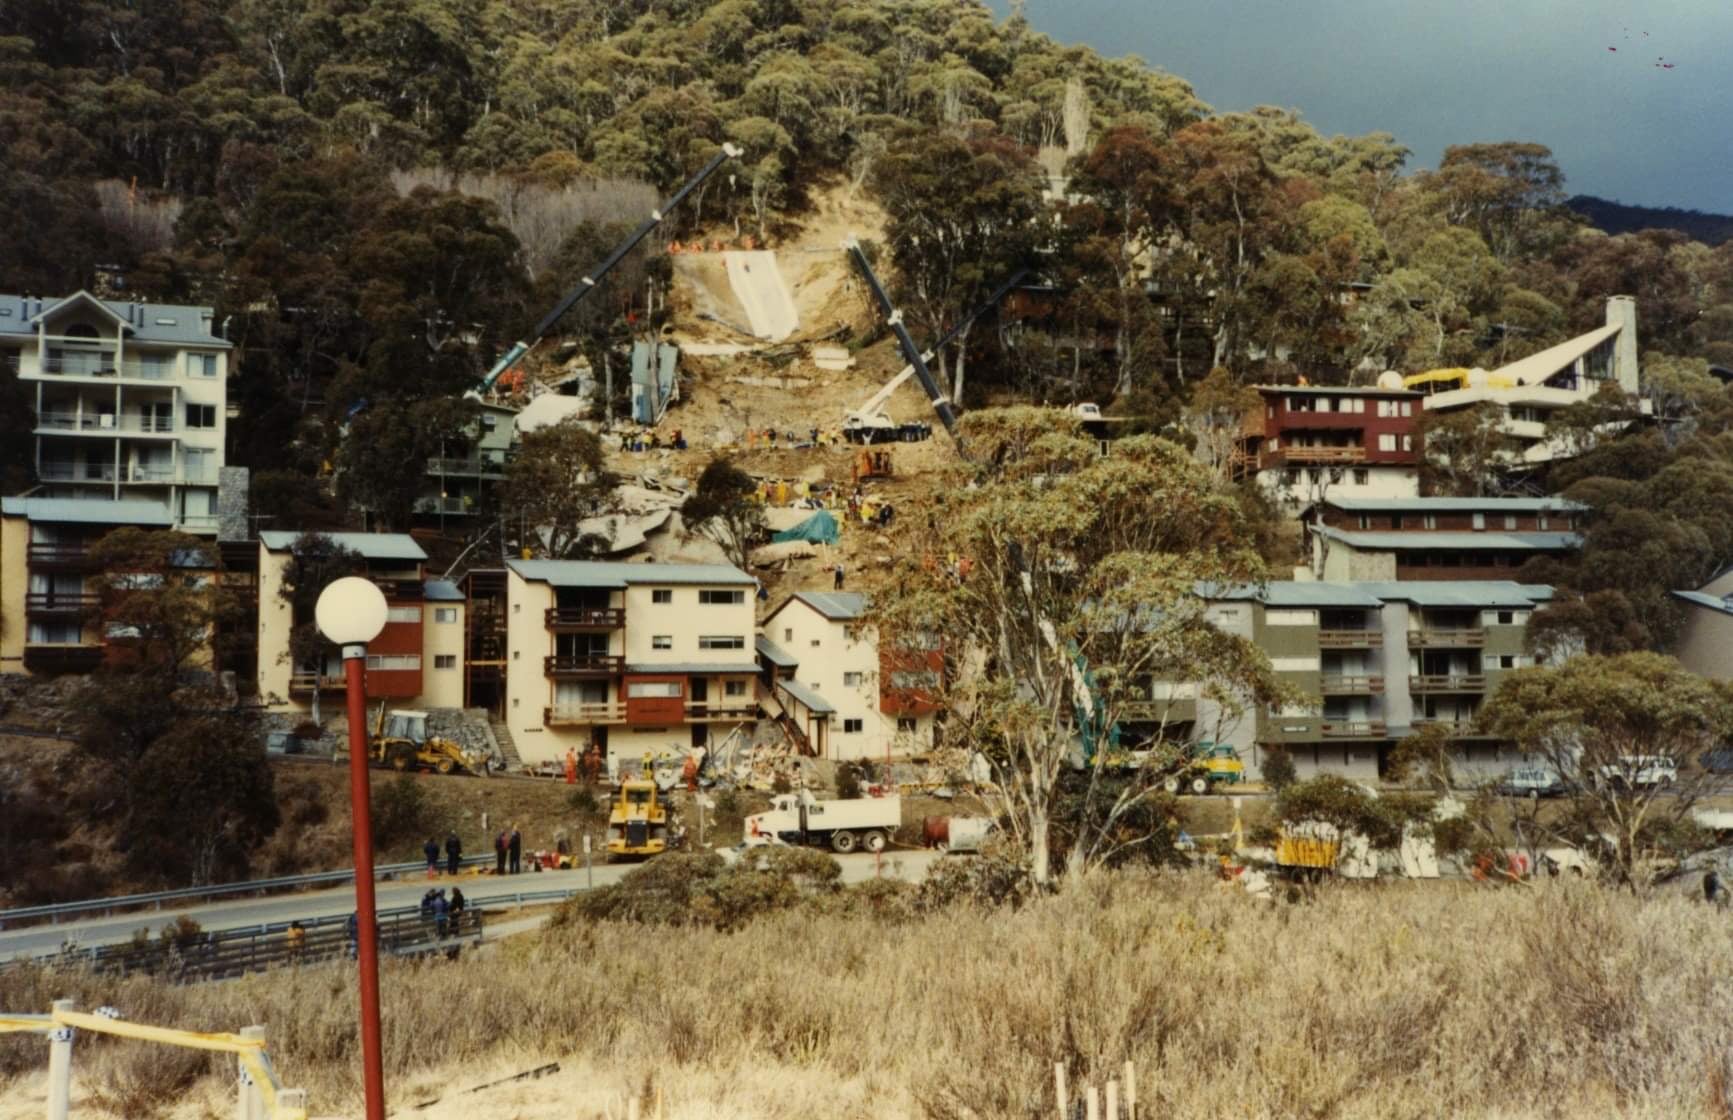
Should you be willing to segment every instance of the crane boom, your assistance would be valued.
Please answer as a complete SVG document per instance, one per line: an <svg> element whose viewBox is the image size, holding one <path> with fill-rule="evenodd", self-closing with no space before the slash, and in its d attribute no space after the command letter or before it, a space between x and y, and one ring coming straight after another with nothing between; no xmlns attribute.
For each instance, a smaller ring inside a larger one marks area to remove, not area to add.
<svg viewBox="0 0 1733 1120"><path fill-rule="evenodd" d="M930 360L947 345L953 341L977 319L995 306L1028 272L1024 269L1017 272L982 303L929 348L922 352L922 359ZM874 415L894 391L914 375L915 371L913 364L906 364L896 376L850 415L854 417L865 418Z"/></svg>
<svg viewBox="0 0 1733 1120"><path fill-rule="evenodd" d="M948 432L961 449L962 444L956 430L957 418L949 397L942 392L928 367L924 356L914 342L903 322L902 312L895 307L870 265L857 239L851 236L844 245L862 273L877 302L885 314L887 323L895 335L906 359Z"/></svg>
<svg viewBox="0 0 1733 1120"><path fill-rule="evenodd" d="M557 322L579 302L674 209L725 162L742 154L741 149L726 143L717 154L656 209L589 274L585 275L535 327L528 342L518 340L489 370L479 387L465 395L477 400L489 390L554 328Z"/></svg>

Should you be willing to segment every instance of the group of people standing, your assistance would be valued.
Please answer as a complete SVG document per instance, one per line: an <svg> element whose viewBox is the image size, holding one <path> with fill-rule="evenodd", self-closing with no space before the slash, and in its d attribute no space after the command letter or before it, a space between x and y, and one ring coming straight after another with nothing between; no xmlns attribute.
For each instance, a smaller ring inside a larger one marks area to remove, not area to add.
<svg viewBox="0 0 1733 1120"><path fill-rule="evenodd" d="M497 834L494 844L496 855L496 875L521 873L522 836L515 824ZM445 871L448 876L458 876L461 867L462 842L453 830L444 841ZM441 845L431 836L423 846L429 879L435 877L440 873Z"/></svg>

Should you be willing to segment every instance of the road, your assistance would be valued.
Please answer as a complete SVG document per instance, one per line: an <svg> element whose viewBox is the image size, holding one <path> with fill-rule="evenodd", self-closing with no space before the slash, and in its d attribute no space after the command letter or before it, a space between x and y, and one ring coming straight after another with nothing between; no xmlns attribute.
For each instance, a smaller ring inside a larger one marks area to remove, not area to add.
<svg viewBox="0 0 1733 1120"><path fill-rule="evenodd" d="M345 916L354 910L353 886L283 895L194 903L152 911L140 911L0 932L0 960L53 953L69 940L85 947L127 942L140 927L155 930L183 915L210 931ZM580 868L497 878L492 875L464 875L454 880L442 877L435 885L422 878L376 883L376 901L380 911L416 905L429 885L460 886L468 897L481 899L514 891L583 890L590 874ZM918 881L941 856L931 851L887 851L882 857L860 854L836 857L843 867L842 882L856 883L872 879L876 873ZM595 886L616 883L632 866L597 864L593 870Z"/></svg>

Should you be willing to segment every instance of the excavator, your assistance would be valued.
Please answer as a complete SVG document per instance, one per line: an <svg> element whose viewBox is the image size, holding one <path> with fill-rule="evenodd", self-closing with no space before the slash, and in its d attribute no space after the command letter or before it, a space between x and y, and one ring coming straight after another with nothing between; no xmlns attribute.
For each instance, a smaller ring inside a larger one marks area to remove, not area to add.
<svg viewBox="0 0 1733 1120"><path fill-rule="evenodd" d="M450 739L428 735L428 712L412 710L393 710L388 713L382 703L369 733L368 750L370 764L389 767L402 773L427 768L443 775L461 772L487 776L489 755L487 751L466 749ZM339 751L333 761L342 761L347 752Z"/></svg>
<svg viewBox="0 0 1733 1120"><path fill-rule="evenodd" d="M538 345L562 318L594 289L605 276L615 267L693 191L701 185L726 162L741 155L743 150L726 142L720 151L663 203L604 259L593 272L582 277L579 284L564 296L559 303L542 318L526 341L516 341L487 373L476 388L465 394L466 399L480 401L497 387L527 354Z"/></svg>

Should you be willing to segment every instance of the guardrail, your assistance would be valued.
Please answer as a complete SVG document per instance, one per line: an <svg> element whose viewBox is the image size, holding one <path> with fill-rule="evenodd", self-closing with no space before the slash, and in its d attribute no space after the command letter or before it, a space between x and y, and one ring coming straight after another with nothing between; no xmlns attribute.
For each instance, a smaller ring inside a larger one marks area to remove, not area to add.
<svg viewBox="0 0 1733 1120"><path fill-rule="evenodd" d="M187 888L158 892L11 909L0 911L0 929L7 929L15 923L46 918L52 926L67 917L98 913L107 916L117 911L144 908L161 910L166 902L196 901L235 895L259 894L353 881L353 870L334 871ZM375 879L414 874L426 870L425 860L374 866ZM492 865L496 857L491 854L465 857L459 861L462 867ZM446 866L442 857L440 867Z"/></svg>

